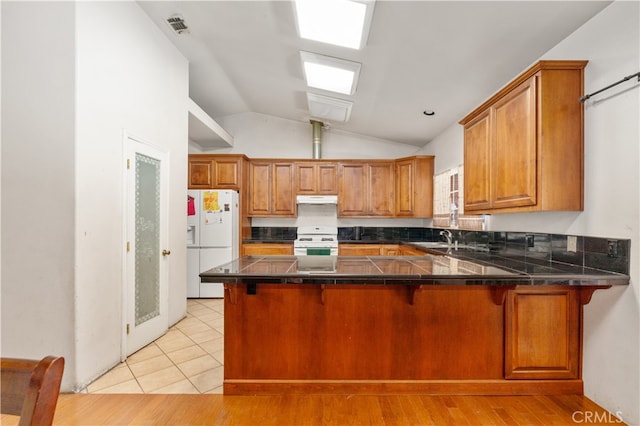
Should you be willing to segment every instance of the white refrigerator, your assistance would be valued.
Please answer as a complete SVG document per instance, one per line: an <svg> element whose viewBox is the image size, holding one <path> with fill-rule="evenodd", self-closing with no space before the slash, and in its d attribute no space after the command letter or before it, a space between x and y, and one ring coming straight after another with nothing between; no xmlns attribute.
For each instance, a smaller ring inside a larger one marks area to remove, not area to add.
<svg viewBox="0 0 640 426"><path fill-rule="evenodd" d="M205 271L238 258L239 219L238 214L238 193L231 190L189 190L187 197L188 208L187 233L187 298L222 298L224 294L223 283L201 283L199 274Z"/></svg>

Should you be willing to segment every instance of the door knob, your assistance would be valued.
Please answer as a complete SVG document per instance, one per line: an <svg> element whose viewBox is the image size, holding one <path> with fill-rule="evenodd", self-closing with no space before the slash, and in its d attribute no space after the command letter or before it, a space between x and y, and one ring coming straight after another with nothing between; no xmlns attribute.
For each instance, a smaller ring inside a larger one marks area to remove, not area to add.
<svg viewBox="0 0 640 426"><path fill-rule="evenodd" d="M163 251L162 249L162 254L163 256L167 256L171 254L170 250L168 250L164 249Z"/></svg>

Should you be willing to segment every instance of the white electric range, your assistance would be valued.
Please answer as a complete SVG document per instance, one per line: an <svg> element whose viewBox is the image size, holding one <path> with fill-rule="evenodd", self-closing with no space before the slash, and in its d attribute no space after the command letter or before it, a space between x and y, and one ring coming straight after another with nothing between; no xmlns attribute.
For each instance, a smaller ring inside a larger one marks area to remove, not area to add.
<svg viewBox="0 0 640 426"><path fill-rule="evenodd" d="M294 242L294 255L298 256L309 255L325 255L338 256L338 250L337 227L325 226L301 226L297 228L297 238Z"/></svg>

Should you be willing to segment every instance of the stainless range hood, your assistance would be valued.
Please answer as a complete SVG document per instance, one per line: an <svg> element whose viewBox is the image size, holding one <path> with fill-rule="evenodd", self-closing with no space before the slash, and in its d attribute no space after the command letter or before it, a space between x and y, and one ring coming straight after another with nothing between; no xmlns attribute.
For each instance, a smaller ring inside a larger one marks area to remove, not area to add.
<svg viewBox="0 0 640 426"><path fill-rule="evenodd" d="M337 195L297 195L297 204L332 204L336 206L338 199Z"/></svg>

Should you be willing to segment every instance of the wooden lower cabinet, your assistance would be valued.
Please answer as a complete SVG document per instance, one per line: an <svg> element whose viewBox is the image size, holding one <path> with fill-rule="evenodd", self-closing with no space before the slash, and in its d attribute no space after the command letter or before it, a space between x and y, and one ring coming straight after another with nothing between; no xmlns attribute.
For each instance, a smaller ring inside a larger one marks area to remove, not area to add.
<svg viewBox="0 0 640 426"><path fill-rule="evenodd" d="M422 256L426 254L425 252L407 245L391 244L386 244L346 243L339 244L338 254L344 256Z"/></svg>
<svg viewBox="0 0 640 426"><path fill-rule="evenodd" d="M549 287L542 286L534 288L524 288L507 292L506 305L505 356L505 377L509 379L573 379L579 377L580 355L580 317L581 307L578 292L564 287Z"/></svg>
<svg viewBox="0 0 640 426"><path fill-rule="evenodd" d="M398 249L398 255L403 256L423 256L428 254L421 250L408 245L400 245Z"/></svg>
<svg viewBox="0 0 640 426"><path fill-rule="evenodd" d="M345 244L339 244L338 249L338 254L341 256L381 256L381 249L379 244L351 244L347 243Z"/></svg>
<svg viewBox="0 0 640 426"><path fill-rule="evenodd" d="M242 250L243 256L258 255L293 255L294 249L293 244L279 243L256 243L254 244L244 244Z"/></svg>
<svg viewBox="0 0 640 426"><path fill-rule="evenodd" d="M399 284L281 284L254 282L225 284L225 349L224 394L325 393L409 393L486 395L581 394L583 390L580 367L582 306L594 291L576 287L542 286L429 285Z"/></svg>

